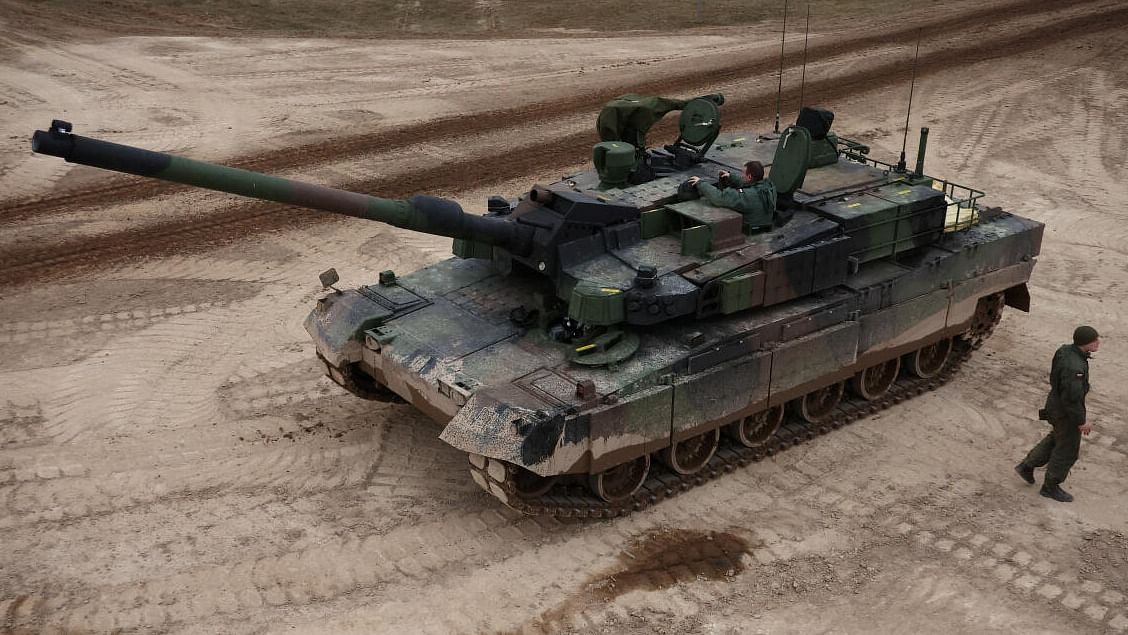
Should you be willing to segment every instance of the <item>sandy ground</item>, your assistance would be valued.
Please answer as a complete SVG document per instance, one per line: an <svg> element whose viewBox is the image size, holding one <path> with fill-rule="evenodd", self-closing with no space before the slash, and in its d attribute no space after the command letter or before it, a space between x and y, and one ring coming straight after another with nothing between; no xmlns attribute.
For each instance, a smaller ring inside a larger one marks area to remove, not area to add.
<svg viewBox="0 0 1128 635"><path fill-rule="evenodd" d="M600 99L641 86L683 95L724 90L728 125L770 129L777 49L770 30L582 39L363 41L188 37L129 37L82 41L6 41L0 72L0 631L748 633L875 632L1128 632L1128 443L1125 345L1128 223L1125 114L1128 110L1128 15L1117 2L1084 2L1065 7L1028 3L921 10L913 22L873 20L866 29L813 29L807 96L836 110L836 130L873 144L877 155L895 158L900 145L915 24L927 25L911 125L931 127L928 171L989 191L987 202L1048 223L1032 286L1033 313L1008 312L994 337L946 387L621 520L584 522L519 517L470 483L463 455L438 441L436 427L409 406L360 402L321 378L301 322L319 289L316 273L335 265L347 286L367 283L385 268L406 272L447 256L448 241L352 220L325 220L311 214L112 176L29 153L27 138L54 116L72 120L78 133L394 195L431 190L479 210L488 193L515 191L583 165ZM1035 419L1051 354L1079 322L1093 323L1106 337L1092 369L1091 419L1096 426L1067 485L1078 497L1071 506L1047 501L1010 469L1047 428ZM788 79L798 79L798 44L790 43Z"/></svg>

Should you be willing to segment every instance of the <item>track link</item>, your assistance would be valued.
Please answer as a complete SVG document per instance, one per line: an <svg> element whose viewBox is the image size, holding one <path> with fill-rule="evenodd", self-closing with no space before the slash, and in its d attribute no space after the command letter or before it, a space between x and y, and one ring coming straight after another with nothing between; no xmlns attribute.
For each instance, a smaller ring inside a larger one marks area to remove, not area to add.
<svg viewBox="0 0 1128 635"><path fill-rule="evenodd" d="M708 464L696 473L683 476L655 466L639 490L629 499L615 503L608 503L596 497L586 488L577 484L558 485L546 494L536 498L522 498L509 478L496 479L497 474L510 474L499 461L488 459L481 465L470 462L471 475L477 483L508 506L527 515L543 515L573 518L614 518L638 511L706 483L735 470L766 458L944 385L953 378L963 364L983 340L982 325L970 339L971 333L953 338L953 350L943 370L936 376L928 378L901 377L882 398L871 402L858 397L842 400L832 418L818 424L808 424L789 417L771 438L760 447L750 448L722 437L722 444ZM503 469L489 470L491 464Z"/></svg>

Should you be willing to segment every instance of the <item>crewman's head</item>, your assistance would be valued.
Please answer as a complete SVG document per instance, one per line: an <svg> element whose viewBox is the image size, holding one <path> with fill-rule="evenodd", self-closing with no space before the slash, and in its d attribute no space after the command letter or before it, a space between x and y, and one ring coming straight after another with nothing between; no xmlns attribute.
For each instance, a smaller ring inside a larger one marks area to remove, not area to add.
<svg viewBox="0 0 1128 635"><path fill-rule="evenodd" d="M1099 349L1100 341L1099 335L1095 328L1088 326L1078 326L1073 333L1073 342L1081 351L1089 353L1095 352Z"/></svg>
<svg viewBox="0 0 1128 635"><path fill-rule="evenodd" d="M744 168L745 179L752 183L756 183L760 181L764 178L765 171L763 165L758 161L749 161L745 163Z"/></svg>

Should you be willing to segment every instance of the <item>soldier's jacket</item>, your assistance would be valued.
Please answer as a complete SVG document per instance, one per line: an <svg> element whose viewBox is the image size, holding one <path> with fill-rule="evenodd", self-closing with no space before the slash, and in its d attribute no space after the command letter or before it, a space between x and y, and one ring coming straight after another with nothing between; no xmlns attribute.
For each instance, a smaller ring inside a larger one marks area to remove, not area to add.
<svg viewBox="0 0 1128 635"><path fill-rule="evenodd" d="M1053 358L1050 374L1051 388L1045 404L1045 410L1051 419L1063 419L1072 424L1079 426L1086 422L1086 413L1085 398L1090 388L1088 356L1072 343L1060 346Z"/></svg>
<svg viewBox="0 0 1128 635"><path fill-rule="evenodd" d="M754 227L766 227L772 225L777 199L775 187L769 179L763 179L753 184L731 174L726 181L727 187L721 189L711 184L699 182L697 187L699 192L711 205L732 209L741 213L744 217L744 224Z"/></svg>

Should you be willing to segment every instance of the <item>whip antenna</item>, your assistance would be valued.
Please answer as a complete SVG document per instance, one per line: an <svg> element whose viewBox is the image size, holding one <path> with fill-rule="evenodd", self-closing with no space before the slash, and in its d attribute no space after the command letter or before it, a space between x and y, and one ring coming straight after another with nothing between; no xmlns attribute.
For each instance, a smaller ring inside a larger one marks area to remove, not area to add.
<svg viewBox="0 0 1128 635"><path fill-rule="evenodd" d="M908 105L906 116L906 120L904 128L903 143L899 161L896 167L896 172L905 172L906 168L906 151L907 139L913 94L915 86L915 77L920 46L921 30L918 29L918 34L912 69L912 75Z"/></svg>
<svg viewBox="0 0 1128 635"><path fill-rule="evenodd" d="M799 106L800 110L802 109L804 100L805 78L805 74L807 59L807 44L809 32L809 26L810 8L808 3L807 8L806 22L804 40L803 59L801 81L801 88Z"/></svg>
<svg viewBox="0 0 1128 635"><path fill-rule="evenodd" d="M783 26L781 34L781 52L780 57L779 86L777 92L777 97L774 132L779 134L779 128L782 90L782 79L784 64L785 38L786 32L787 10L788 5L787 0L784 1Z"/></svg>

